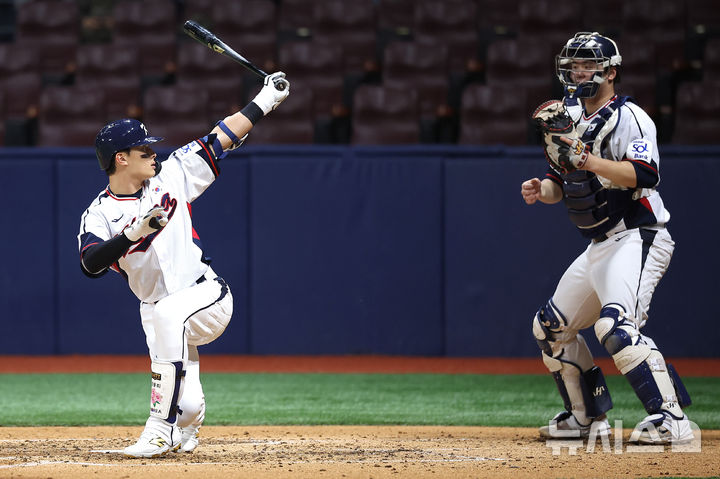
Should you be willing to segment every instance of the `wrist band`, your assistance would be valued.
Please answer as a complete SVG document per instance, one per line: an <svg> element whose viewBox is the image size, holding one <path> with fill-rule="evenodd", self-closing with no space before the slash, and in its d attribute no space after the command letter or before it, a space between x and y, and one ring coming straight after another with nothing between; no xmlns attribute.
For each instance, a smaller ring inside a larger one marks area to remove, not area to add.
<svg viewBox="0 0 720 479"><path fill-rule="evenodd" d="M258 121L264 117L264 113L262 109L255 103L251 101L251 102L246 105L240 112L249 119L254 126Z"/></svg>
<svg viewBox="0 0 720 479"><path fill-rule="evenodd" d="M219 120L216 124L230 139L233 145L236 146L243 142L240 140L224 122L225 121Z"/></svg>

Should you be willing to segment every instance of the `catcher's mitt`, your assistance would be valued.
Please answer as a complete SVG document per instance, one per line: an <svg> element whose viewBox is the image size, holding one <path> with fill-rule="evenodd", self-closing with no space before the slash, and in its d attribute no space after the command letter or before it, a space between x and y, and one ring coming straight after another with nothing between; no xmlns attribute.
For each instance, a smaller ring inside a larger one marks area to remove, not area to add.
<svg viewBox="0 0 720 479"><path fill-rule="evenodd" d="M562 101L558 100L550 100L537 107L532 116L533 120L543 135L544 150L546 158L551 167L563 174L569 173L583 167L588 158L589 148L580 140L575 128L574 123ZM568 145L559 138L564 137L572 141L572 145Z"/></svg>

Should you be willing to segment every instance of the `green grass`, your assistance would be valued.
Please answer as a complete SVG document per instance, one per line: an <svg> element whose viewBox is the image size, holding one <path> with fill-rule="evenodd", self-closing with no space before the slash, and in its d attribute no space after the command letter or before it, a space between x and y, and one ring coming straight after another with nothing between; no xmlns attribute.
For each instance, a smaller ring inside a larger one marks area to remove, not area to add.
<svg viewBox="0 0 720 479"><path fill-rule="evenodd" d="M546 421L563 408L554 383L549 375L454 375L432 374L230 374L208 373L202 377L207 404L206 425L354 424L536 426ZM0 426L79 425L139 425L144 423L149 409L149 374L0 374ZM693 378L684 379L695 403L688 410L689 417L703 429L720 429L720 378ZM624 427L632 427L647 414L623 377L610 375L607 380L615 406L609 415L611 422L622 419Z"/></svg>

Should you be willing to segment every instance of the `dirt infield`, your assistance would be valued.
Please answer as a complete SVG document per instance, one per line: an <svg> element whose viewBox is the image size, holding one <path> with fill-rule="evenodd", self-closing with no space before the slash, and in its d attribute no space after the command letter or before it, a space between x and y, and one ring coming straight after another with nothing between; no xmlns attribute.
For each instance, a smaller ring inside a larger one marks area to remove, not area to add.
<svg viewBox="0 0 720 479"><path fill-rule="evenodd" d="M598 440L594 452L588 452L586 444L572 449L540 440L534 429L520 428L396 426L388 427L354 426L296 426L210 427L201 429L201 444L194 454L173 454L157 459L125 459L118 451L134 441L141 431L141 427L104 427L0 428L0 477L65 479L82 477L135 478L201 477L205 479L226 478L475 478L484 477L521 479L525 478L598 477L628 478L673 476L704 477L720 474L720 431L703 431L700 443L693 446L701 452L678 452L671 449L633 451L624 443L618 450L612 438L605 451ZM626 430L623 435L626 440L631 432Z"/></svg>
<svg viewBox="0 0 720 479"><path fill-rule="evenodd" d="M680 452L669 447L641 448L627 444L629 430L603 444L593 442L594 450L586 443L540 441L535 428L417 426L206 426L201 431L201 444L194 454L173 454L156 460L124 458L119 451L135 441L143 428L139 427L0 427L0 477L65 479L82 477L137 478L200 477L204 479L227 478L513 478L637 478L674 476L705 477L720 475L720 431L701 431L701 439L689 446L691 451ZM547 373L541 361L534 359L351 357L203 356L201 361L203 372L277 372L446 373L486 374ZM0 373L77 372L148 372L150 362L146 356L84 356L36 357L0 356ZM720 359L680 360L672 361L684 376L717 376L720 372ZM611 375L616 371L608 358L598 358L598 364Z"/></svg>

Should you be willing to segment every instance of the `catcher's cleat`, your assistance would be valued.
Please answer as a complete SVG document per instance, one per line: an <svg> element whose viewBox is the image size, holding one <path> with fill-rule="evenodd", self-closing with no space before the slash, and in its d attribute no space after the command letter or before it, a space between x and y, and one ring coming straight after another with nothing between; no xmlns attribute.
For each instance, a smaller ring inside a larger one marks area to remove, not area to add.
<svg viewBox="0 0 720 479"><path fill-rule="evenodd" d="M199 427L189 426L184 428L180 428L181 433L180 448L175 452L180 452L191 453L195 450L198 445L198 431Z"/></svg>
<svg viewBox="0 0 720 479"><path fill-rule="evenodd" d="M124 455L130 457L147 458L158 457L177 450L181 446L180 439L180 432L176 425L157 424L148 420L145 429L138 440L135 444L124 449Z"/></svg>
<svg viewBox="0 0 720 479"><path fill-rule="evenodd" d="M687 415L683 414L682 418L677 417L665 410L661 410L661 413L650 415L645 418L636 426L631 435L629 441L634 443L655 445L672 444L681 444L690 442L695 438Z"/></svg>
<svg viewBox="0 0 720 479"><path fill-rule="evenodd" d="M581 425L573 415L567 411L563 411L555 416L547 426L543 426L539 428L540 436L544 438L586 438L590 436L591 432L596 437L609 435L611 431L610 425L605 415L595 418L589 425Z"/></svg>

